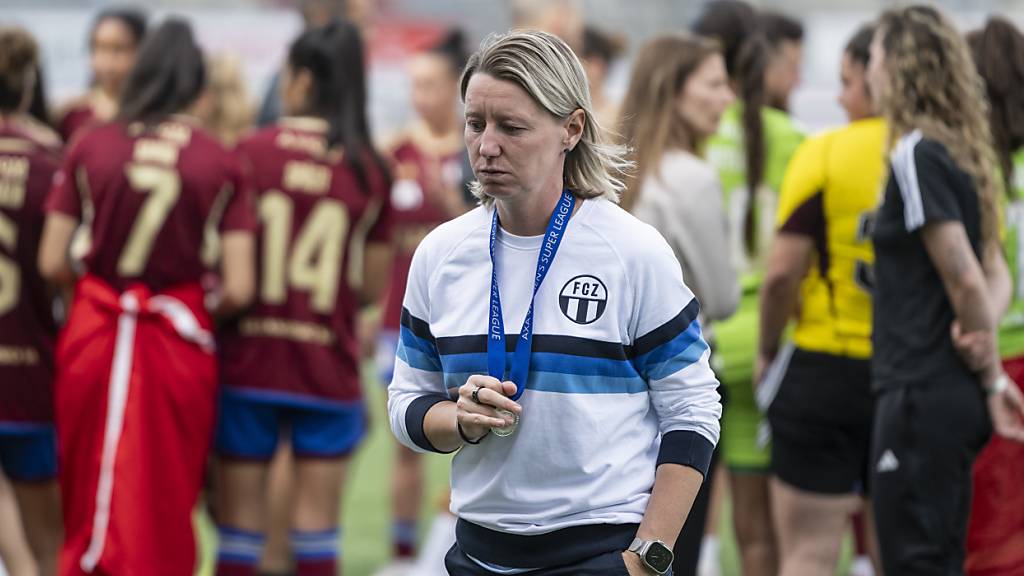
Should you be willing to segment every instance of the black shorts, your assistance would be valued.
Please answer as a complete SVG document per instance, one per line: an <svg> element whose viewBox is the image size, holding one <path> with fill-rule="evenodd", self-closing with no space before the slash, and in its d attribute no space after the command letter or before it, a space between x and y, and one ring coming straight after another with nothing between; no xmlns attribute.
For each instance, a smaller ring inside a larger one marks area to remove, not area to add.
<svg viewBox="0 0 1024 576"><path fill-rule="evenodd" d="M797 489L820 494L834 494L867 493L873 410L869 361L798 349L793 352L779 384L779 388L767 411L772 440L771 469L774 476Z"/></svg>
<svg viewBox="0 0 1024 576"><path fill-rule="evenodd" d="M956 386L899 388L882 391L877 402L872 457L872 499L884 570L885 574L948 575L963 574L965 537L971 502L973 461L990 436L991 430L984 393L975 382Z"/></svg>

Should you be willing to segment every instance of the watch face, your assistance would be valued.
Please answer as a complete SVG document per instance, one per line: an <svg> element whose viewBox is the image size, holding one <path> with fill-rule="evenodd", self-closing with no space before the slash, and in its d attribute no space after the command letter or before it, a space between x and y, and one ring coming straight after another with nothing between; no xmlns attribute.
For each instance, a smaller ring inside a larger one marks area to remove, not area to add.
<svg viewBox="0 0 1024 576"><path fill-rule="evenodd" d="M673 552L663 544L659 542L652 542L644 557L646 564L660 574L667 572L671 566L673 559Z"/></svg>

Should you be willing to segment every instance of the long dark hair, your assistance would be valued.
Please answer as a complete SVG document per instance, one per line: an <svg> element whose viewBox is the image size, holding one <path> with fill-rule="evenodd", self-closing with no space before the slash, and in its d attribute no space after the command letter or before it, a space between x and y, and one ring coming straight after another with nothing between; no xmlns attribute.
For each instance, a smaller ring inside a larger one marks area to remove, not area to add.
<svg viewBox="0 0 1024 576"><path fill-rule="evenodd" d="M143 40L147 29L147 21L145 13L139 10L128 7L113 7L102 10L95 18L90 29L89 40L91 47L96 31L102 23L108 20L115 20L121 22L129 31L133 39L136 46L139 46Z"/></svg>
<svg viewBox="0 0 1024 576"><path fill-rule="evenodd" d="M141 122L147 125L157 124L173 114L184 111L195 102L202 92L206 78L203 54L195 41L191 28L187 21L179 18L168 18L157 30L149 34L141 47L134 66L128 77L123 94L117 120L126 123Z"/></svg>
<svg viewBox="0 0 1024 576"><path fill-rule="evenodd" d="M978 73L984 81L990 104L989 114L993 142L1002 173L1006 194L1013 195L1012 185L1014 168L1012 160L1014 152L1024 146L1024 92L1021 88L1024 84L1024 35L1009 21L1000 17L991 17L984 28L970 33L967 38Z"/></svg>
<svg viewBox="0 0 1024 576"><path fill-rule="evenodd" d="M346 151L345 160L355 172L358 179L365 188L370 182L364 163L369 159L382 174L387 174L386 165L373 146L366 111L366 88L363 44L359 31L352 23L342 20L335 20L324 26L307 30L294 41L289 50L288 63L293 74L300 70L307 70L313 78L313 88L307 103L307 113L326 119L329 125L327 140L329 146L341 145Z"/></svg>
<svg viewBox="0 0 1024 576"><path fill-rule="evenodd" d="M737 94L742 102L742 121L746 178L750 199L744 219L744 239L748 252L754 252L756 239L754 216L756 191L764 176L765 157L764 134L761 110L765 103L765 73L773 46L761 26L759 16L755 9L745 2L738 0L716 0L707 4L704 11L691 27L695 33L718 40L722 47L728 73L737 86Z"/></svg>

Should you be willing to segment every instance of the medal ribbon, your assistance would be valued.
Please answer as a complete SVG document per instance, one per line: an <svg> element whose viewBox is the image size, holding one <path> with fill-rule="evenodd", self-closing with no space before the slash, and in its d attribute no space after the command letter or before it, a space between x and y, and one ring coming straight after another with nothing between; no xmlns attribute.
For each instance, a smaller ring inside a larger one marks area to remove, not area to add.
<svg viewBox="0 0 1024 576"><path fill-rule="evenodd" d="M576 203L576 198L569 190L565 189L549 220L538 259L530 305L517 341L509 373L509 380L516 384L517 389L511 400L518 400L526 389L532 348L534 305L536 294L553 262L564 234L565 227ZM499 224L498 210L495 206L492 222L490 237L490 255L492 267L489 318L489 330L487 343L488 365L488 375L499 380L504 380L506 365L506 337L504 329L495 256L496 235Z"/></svg>

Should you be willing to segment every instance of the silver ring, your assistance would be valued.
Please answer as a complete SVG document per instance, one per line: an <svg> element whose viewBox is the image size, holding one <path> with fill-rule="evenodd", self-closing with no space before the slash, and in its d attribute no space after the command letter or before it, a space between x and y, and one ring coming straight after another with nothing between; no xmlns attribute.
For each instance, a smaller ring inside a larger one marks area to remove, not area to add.
<svg viewBox="0 0 1024 576"><path fill-rule="evenodd" d="M483 387L482 386L478 386L471 394L471 398L474 403L481 404L480 399L479 401L478 395L479 391L483 389Z"/></svg>

